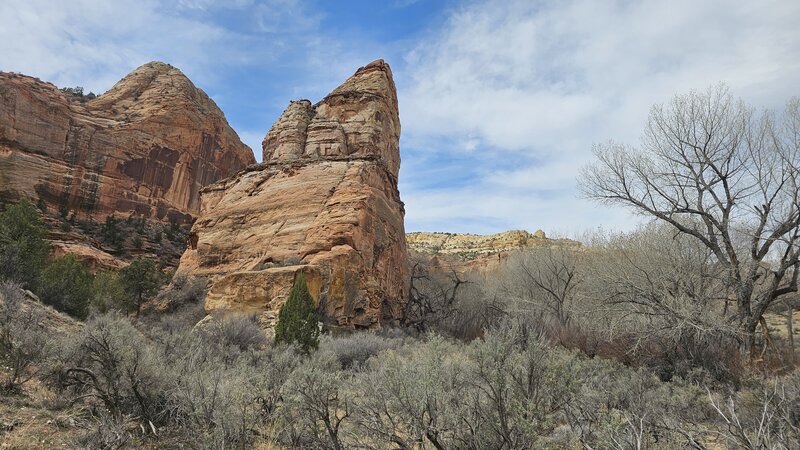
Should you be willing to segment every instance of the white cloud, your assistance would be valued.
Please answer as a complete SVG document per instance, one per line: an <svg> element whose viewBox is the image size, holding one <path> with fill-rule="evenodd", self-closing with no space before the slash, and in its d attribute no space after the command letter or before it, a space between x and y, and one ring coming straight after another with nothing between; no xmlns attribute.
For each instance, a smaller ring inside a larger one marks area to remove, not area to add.
<svg viewBox="0 0 800 450"><path fill-rule="evenodd" d="M133 68L154 59L163 59L187 70L203 67L208 58L209 50L230 41L230 33L220 27L180 17L162 14L159 10L159 2L143 1L123 4L119 2L97 2L78 0L70 2L68 7L58 0L10 0L0 4L0 64L4 70L16 71L36 76L59 85L83 85L89 90L104 91Z"/></svg>
<svg viewBox="0 0 800 450"><path fill-rule="evenodd" d="M483 155L474 162L485 165L469 187L416 187L416 180L425 179L424 173L404 174L412 179L401 192L406 203L408 227L416 230L438 223L455 229L461 223L478 223L485 229L509 227L571 229L600 225L628 228L634 223L626 212L592 208L576 196L575 178L580 167L591 159L591 144L611 138L636 143L651 104L668 100L674 94L724 81L734 92L760 107L780 107L790 96L799 95L797 81L800 77L800 30L796 25L800 3L782 1L746 2L677 0L640 2L576 0L531 2L521 1L477 2L454 10L443 28L427 37L405 56L409 81L403 84L400 95L405 142L415 143L438 136L454 141L461 135L482 143L476 150L469 146L407 148L405 161L435 150L439 160L473 151Z"/></svg>
<svg viewBox="0 0 800 450"><path fill-rule="evenodd" d="M314 38L295 39L317 25L319 16L306 12L298 0L271 0L267 1L239 0L223 3L206 0L141 0L134 2L112 0L99 2L90 0L73 0L67 3L60 0L5 0L0 5L0 70L23 72L63 86L82 85L88 89L102 92L134 68L151 60L160 60L176 65L200 85L210 85L219 80L219 74L230 67L248 64L267 64L292 53L285 41L301 43ZM242 21L227 25L215 16L222 12L230 12Z"/></svg>

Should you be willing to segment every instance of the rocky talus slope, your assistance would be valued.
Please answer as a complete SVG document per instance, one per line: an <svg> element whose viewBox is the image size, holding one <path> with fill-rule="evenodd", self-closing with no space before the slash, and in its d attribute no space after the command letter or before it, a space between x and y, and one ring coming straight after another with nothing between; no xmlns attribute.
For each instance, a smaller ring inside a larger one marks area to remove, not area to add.
<svg viewBox="0 0 800 450"><path fill-rule="evenodd" d="M407 291L407 256L404 229L404 207L397 188L400 126L395 86L389 65L380 60L359 69L354 75L316 105L304 100L292 102L268 132L263 143L263 162L202 190L200 215L190 233L190 247L182 257L178 272L209 277L212 283L205 304L207 313L234 311L258 313L267 328L272 325L297 273L304 272L313 297L320 305L323 320L327 325L351 328L375 328L401 319Z"/></svg>
<svg viewBox="0 0 800 450"><path fill-rule="evenodd" d="M153 219L186 223L200 210L199 191L201 187L228 176L255 161L251 150L241 142L215 103L176 68L164 63L151 62L136 69L101 96L92 99L63 92L51 84L24 75L0 72L0 200L13 201L23 196L42 201L54 210L74 212L77 217L101 220L108 214L135 215Z"/></svg>

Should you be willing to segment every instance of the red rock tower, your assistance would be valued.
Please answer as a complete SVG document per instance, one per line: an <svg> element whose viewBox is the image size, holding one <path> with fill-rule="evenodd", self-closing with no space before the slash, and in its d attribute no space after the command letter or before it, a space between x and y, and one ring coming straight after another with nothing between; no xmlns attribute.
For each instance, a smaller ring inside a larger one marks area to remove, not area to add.
<svg viewBox="0 0 800 450"><path fill-rule="evenodd" d="M398 192L397 179L400 163L399 146L400 126L395 86L389 65L379 60L364 66L315 106L306 100L292 102L268 132L263 143L264 162L202 189L200 216L192 229L192 244L182 258L178 272L210 277L211 285L205 306L207 312L234 311L259 313L268 326L273 323L298 271L304 272L312 295L319 302L323 319L328 325L352 328L373 328L398 321L402 316L407 290L407 258L404 228L404 207Z"/></svg>

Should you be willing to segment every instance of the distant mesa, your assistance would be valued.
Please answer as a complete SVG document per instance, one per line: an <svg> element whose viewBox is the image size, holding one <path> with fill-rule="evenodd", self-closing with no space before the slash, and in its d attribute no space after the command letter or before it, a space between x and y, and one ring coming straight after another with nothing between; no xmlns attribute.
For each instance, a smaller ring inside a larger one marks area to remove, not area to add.
<svg viewBox="0 0 800 450"><path fill-rule="evenodd" d="M406 235L408 250L412 257L419 256L437 259L436 263L467 272L471 271L486 272L501 269L511 253L517 250L555 246L581 247L579 242L567 239L547 239L545 232L540 229L533 233L523 230L512 230L490 235L482 235L463 233L425 232L411 232Z"/></svg>
<svg viewBox="0 0 800 450"><path fill-rule="evenodd" d="M406 237L409 249L418 252L469 256L473 255L490 254L523 248L559 244L570 244L577 245L577 242L563 239L553 240L547 238L544 231L538 230L533 233L523 230L512 230L490 235L486 235L432 232L409 232Z"/></svg>

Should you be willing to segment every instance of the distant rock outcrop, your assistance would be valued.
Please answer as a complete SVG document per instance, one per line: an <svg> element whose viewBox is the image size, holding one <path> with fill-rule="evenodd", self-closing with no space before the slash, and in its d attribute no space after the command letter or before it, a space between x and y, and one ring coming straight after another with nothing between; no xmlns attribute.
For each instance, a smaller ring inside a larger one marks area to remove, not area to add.
<svg viewBox="0 0 800 450"><path fill-rule="evenodd" d="M451 267L460 268L464 271L476 270L482 272L498 269L512 252L519 249L558 245L578 247L580 243L567 239L549 239L541 229L533 233L523 230L511 230L491 235L481 235L460 233L434 232L411 232L406 235L408 249L411 254L446 259L446 263Z"/></svg>
<svg viewBox="0 0 800 450"><path fill-rule="evenodd" d="M389 66L380 60L359 69L354 75L315 106L306 100L292 102L268 132L263 143L263 162L202 190L201 213L192 230L189 248L181 259L179 273L210 277L211 285L206 302L206 312L240 311L260 313L266 326L270 326L289 292L296 273L303 271L312 295L319 304L323 320L329 325L356 328L374 328L401 319L407 292L407 256L403 221L404 209L397 187L400 126L395 87Z"/></svg>
<svg viewBox="0 0 800 450"><path fill-rule="evenodd" d="M77 217L101 219L110 214L138 215L146 218L183 223L190 221L200 210L199 191L201 187L228 176L255 161L251 150L241 142L215 103L176 68L164 63L152 62L138 68L101 96L94 99L63 92L52 85L24 75L0 72L0 200L13 201L23 196L42 201L53 209L74 212Z"/></svg>

